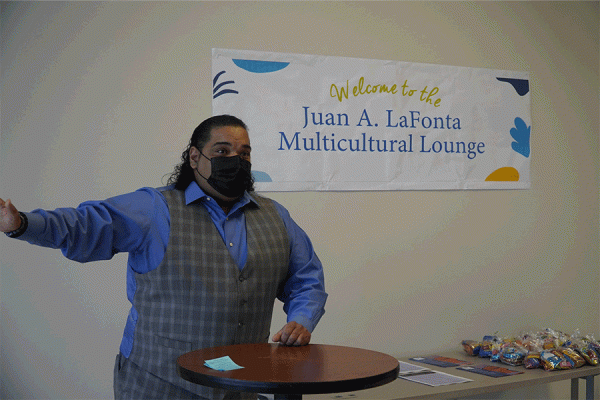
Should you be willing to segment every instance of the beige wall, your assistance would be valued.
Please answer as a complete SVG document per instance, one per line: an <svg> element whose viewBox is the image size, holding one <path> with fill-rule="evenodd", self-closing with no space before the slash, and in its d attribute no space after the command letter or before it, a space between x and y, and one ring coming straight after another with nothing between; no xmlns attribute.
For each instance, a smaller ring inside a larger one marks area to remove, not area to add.
<svg viewBox="0 0 600 400"><path fill-rule="evenodd" d="M147 186L162 186L161 178L176 164L193 128L211 113L210 50L214 47L343 56L525 71L531 74L532 123L531 190L510 191L423 191L273 194L309 234L325 267L329 300L326 313L313 335L314 342L364 347L398 356L420 355L458 346L462 339L479 339L485 334L513 335L549 327L570 333L577 329L599 337L599 224L598 133L599 11L597 2L253 2L19 3L2 3L2 89L1 194L24 210L73 206L86 199L99 199ZM59 252L1 239L1 398L111 398L112 370L128 308L125 293L125 254L108 261L82 265L63 259ZM488 398L566 398L569 393L568 382L539 387L537 393L513 391ZM276 311L273 330L284 322L283 312Z"/></svg>

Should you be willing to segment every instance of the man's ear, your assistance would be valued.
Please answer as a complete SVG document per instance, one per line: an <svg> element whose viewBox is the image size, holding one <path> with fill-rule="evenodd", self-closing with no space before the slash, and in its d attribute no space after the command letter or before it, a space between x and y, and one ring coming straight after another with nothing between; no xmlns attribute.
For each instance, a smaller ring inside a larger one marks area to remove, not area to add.
<svg viewBox="0 0 600 400"><path fill-rule="evenodd" d="M200 152L196 147L192 146L190 148L189 155L189 159L190 165L193 169L198 167L198 161L200 157Z"/></svg>

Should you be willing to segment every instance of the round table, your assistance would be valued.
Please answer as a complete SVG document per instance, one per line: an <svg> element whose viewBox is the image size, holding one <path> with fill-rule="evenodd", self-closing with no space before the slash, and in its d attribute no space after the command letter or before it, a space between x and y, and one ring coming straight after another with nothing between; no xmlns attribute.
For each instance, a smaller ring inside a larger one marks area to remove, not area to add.
<svg viewBox="0 0 600 400"><path fill-rule="evenodd" d="M394 381L398 376L399 364L397 359L386 354L369 350L342 346L315 344L297 347L273 344L243 344L196 350L182 355L177 360L177 372L183 379L201 385L237 391L274 394L276 399L300 399L303 394L334 393L353 391L375 387ZM228 371L217 371L204 366L204 361L218 358L228 356L237 364L245 368Z"/></svg>

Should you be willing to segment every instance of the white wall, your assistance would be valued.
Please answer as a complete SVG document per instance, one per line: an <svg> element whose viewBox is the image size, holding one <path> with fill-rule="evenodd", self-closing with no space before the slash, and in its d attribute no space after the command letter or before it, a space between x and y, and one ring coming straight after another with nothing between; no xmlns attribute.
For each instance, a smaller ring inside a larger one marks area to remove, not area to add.
<svg viewBox="0 0 600 400"><path fill-rule="evenodd" d="M507 336L550 327L572 333L576 328L600 338L599 295L598 59L599 17L598 2L276 2L19 2L2 4L0 198L10 197L21 210L75 206L83 200L104 198L146 186L162 186L161 178L172 170L196 125L211 114L210 49L214 47L355 57L527 71L531 73L532 119L531 189L519 191L417 191L272 194L308 232L325 267L329 300L326 313L313 335L314 342L364 347L398 356L422 355L458 346L462 339L478 339L489 332ZM125 293L125 254L110 261L81 265L64 259L59 252L1 238L1 399L112 398L112 369L128 309ZM536 397L557 399L569 397L568 382L539 387ZM488 398L525 398L534 394L514 391ZM283 323L283 312L276 311L274 329Z"/></svg>

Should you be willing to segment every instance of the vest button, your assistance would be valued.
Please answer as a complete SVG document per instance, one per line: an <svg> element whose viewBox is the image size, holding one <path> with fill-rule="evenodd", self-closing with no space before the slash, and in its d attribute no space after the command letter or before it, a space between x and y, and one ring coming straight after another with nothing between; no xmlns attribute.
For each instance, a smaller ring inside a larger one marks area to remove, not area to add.
<svg viewBox="0 0 600 400"><path fill-rule="evenodd" d="M246 279L245 278L244 276L240 276L239 279L240 282L242 282Z"/></svg>

